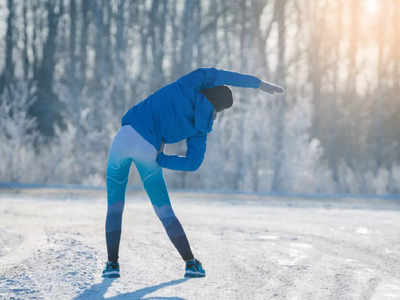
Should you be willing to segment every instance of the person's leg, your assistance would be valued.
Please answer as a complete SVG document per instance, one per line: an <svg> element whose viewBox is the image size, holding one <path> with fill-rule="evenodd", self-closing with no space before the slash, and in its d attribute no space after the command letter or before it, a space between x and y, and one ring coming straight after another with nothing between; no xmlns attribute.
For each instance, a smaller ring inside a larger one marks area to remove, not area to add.
<svg viewBox="0 0 400 300"><path fill-rule="evenodd" d="M194 258L188 241L185 233L171 206L166 185L163 176L161 167L155 161L151 162L142 162L135 160L134 161L140 175L146 191L151 201L156 213L163 225L171 241L181 256L184 261L192 260Z"/></svg>
<svg viewBox="0 0 400 300"><path fill-rule="evenodd" d="M118 262L118 256L121 233L122 216L124 207L126 186L128 181L129 171L132 159L126 156L124 150L127 146L123 144L127 137L120 130L116 136L111 147L109 157L107 168L106 182L107 186L107 212L105 229L106 233L106 240L108 256L108 261L113 262Z"/></svg>

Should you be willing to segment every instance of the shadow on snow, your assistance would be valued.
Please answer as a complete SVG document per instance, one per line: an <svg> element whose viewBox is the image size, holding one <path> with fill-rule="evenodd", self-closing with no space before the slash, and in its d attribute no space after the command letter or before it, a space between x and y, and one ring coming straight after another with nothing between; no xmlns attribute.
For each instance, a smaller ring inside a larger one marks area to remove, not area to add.
<svg viewBox="0 0 400 300"><path fill-rule="evenodd" d="M115 300L142 299L145 300L185 300L184 298L178 297L152 297L142 298L146 295L154 292L160 289L165 287L179 284L184 282L188 280L187 278L183 278L165 282L155 285L136 290L132 292L121 294L111 297L103 298L108 289L111 285L114 279L105 279L100 283L93 285L81 294L74 298L74 300L100 299Z"/></svg>

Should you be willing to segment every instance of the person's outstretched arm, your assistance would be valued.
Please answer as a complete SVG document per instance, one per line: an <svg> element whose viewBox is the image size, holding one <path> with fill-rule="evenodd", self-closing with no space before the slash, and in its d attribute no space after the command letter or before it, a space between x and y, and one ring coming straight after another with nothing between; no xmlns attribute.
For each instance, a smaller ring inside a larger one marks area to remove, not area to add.
<svg viewBox="0 0 400 300"><path fill-rule="evenodd" d="M191 88L195 90L199 90L209 88L220 85L229 85L243 87L257 88L260 86L261 80L254 76L216 69L217 68L199 68L187 74L179 79L177 82L186 88Z"/></svg>
<svg viewBox="0 0 400 300"><path fill-rule="evenodd" d="M214 86L225 85L226 85L249 88L257 88L260 86L261 80L255 76L228 71L215 69L216 71L215 79L213 83Z"/></svg>
<svg viewBox="0 0 400 300"><path fill-rule="evenodd" d="M187 171L193 171L197 170L200 166L204 158L204 154L206 150L206 135L197 135L186 139L187 147L187 151L185 157L174 155L166 155L162 152L158 154L157 159L158 164L162 167L174 170Z"/></svg>
<svg viewBox="0 0 400 300"><path fill-rule="evenodd" d="M251 75L216 69L217 68L199 68L184 76L179 79L177 82L186 88L191 88L198 91L202 89L210 88L215 86L224 85L228 85L240 87L251 88L260 88L264 91L270 93L279 92L283 92L282 88L278 86L261 80L255 76Z"/></svg>

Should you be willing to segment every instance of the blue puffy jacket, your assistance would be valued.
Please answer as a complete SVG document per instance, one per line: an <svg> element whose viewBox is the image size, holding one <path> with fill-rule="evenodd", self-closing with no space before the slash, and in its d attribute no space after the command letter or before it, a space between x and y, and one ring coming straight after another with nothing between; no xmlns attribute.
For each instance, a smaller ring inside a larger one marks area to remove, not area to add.
<svg viewBox="0 0 400 300"><path fill-rule="evenodd" d="M212 105L204 95L200 93L201 89L222 85L229 85L243 87L258 88L261 81L257 77L211 68L200 68L163 87L130 109L122 118L122 125L130 125L159 151L162 143L175 143L185 139L187 143L186 158L174 155L167 155L160 153L157 158L158 164L162 167L176 170L191 171L197 170L203 160L206 149L206 136L212 130L214 109Z"/></svg>

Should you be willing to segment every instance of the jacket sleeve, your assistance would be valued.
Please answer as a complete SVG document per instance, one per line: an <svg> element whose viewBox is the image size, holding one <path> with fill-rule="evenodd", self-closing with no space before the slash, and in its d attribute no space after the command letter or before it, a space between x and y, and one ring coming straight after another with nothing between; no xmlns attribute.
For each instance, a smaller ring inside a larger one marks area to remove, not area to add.
<svg viewBox="0 0 400 300"><path fill-rule="evenodd" d="M228 85L240 87L254 88L258 88L260 86L261 80L255 76L228 71L216 69L217 68L199 68L178 79L178 83L187 88L191 88L198 91L202 89L209 88L216 86L223 85Z"/></svg>
<svg viewBox="0 0 400 300"><path fill-rule="evenodd" d="M207 135L198 135L191 137L187 138L186 142L187 144L187 151L185 157L174 155L166 155L161 152L157 157L157 162L161 167L170 169L174 170L187 171L194 171L198 169L203 161L206 148L206 139Z"/></svg>

